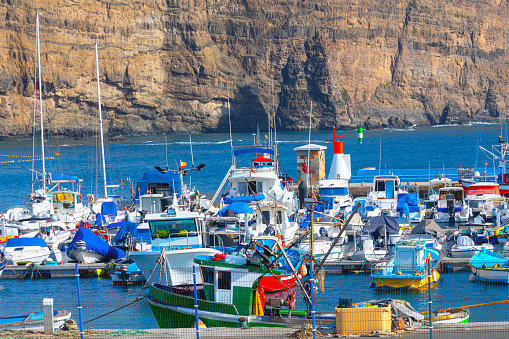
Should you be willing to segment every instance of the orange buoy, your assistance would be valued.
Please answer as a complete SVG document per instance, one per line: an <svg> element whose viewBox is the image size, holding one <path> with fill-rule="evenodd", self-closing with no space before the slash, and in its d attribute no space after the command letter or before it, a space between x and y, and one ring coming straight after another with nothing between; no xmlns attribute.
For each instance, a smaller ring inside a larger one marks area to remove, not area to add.
<svg viewBox="0 0 509 339"><path fill-rule="evenodd" d="M302 277L306 276L308 272L307 273L307 269L305 265L303 264L301 264L299 268L299 273L301 276Z"/></svg>

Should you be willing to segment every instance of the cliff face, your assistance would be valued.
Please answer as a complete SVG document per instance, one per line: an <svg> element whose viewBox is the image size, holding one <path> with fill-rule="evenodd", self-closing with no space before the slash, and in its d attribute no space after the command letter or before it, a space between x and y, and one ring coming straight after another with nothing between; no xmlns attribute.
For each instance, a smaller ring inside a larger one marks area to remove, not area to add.
<svg viewBox="0 0 509 339"><path fill-rule="evenodd" d="M80 136L95 132L98 124L94 40L98 40L102 111L109 134L207 132L228 131L228 99L233 131L254 131L257 123L265 129L269 115L274 115L278 129L295 130L308 129L310 105L313 101L313 128L353 128L361 121L369 128L494 121L504 117L507 109L509 61L506 51L508 46L509 14L507 1L478 0L437 2L429 0L385 1L208 0L111 0L107 2L92 1L2 0L0 4L0 83L0 136L31 134L34 106L35 12L41 13L40 25L44 91L44 124L55 133Z"/></svg>

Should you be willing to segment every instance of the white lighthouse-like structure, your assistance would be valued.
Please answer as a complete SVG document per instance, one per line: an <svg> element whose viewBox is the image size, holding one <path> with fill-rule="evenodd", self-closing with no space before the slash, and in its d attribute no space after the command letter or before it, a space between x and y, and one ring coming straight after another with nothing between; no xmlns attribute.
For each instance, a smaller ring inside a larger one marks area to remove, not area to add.
<svg viewBox="0 0 509 339"><path fill-rule="evenodd" d="M331 166L329 172L329 179L343 179L349 181L351 177L351 165L350 154L343 154L343 148L342 131L336 131L334 127L333 131L334 137L334 154Z"/></svg>
<svg viewBox="0 0 509 339"><path fill-rule="evenodd" d="M343 154L343 148L342 131L337 131L333 128L334 138L334 154L329 173L329 179L320 180L319 187L320 200L324 202L324 212L333 218L340 216L342 216L350 211L353 200L352 196L349 193L348 187L351 176L351 169L350 154Z"/></svg>

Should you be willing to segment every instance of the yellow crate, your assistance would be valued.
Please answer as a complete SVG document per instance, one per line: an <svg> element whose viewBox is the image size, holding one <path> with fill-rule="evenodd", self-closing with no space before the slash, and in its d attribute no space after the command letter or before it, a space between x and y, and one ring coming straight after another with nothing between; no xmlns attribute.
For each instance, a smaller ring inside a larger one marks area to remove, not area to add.
<svg viewBox="0 0 509 339"><path fill-rule="evenodd" d="M391 306L374 308L369 307L349 308L335 308L336 316L336 333L342 335L357 334L367 334L372 332L375 330L380 332L385 331L391 331Z"/></svg>

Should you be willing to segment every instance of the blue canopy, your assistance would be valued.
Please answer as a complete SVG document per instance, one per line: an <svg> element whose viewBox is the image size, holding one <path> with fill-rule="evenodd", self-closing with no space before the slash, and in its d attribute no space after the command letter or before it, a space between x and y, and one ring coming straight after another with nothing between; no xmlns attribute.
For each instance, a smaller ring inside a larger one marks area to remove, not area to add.
<svg viewBox="0 0 509 339"><path fill-rule="evenodd" d="M7 244L6 247L19 247L32 246L36 246L47 247L47 245L43 239L36 237L33 238L12 238L7 240Z"/></svg>
<svg viewBox="0 0 509 339"><path fill-rule="evenodd" d="M104 217L106 215L111 216L115 216L117 215L117 211L115 203L112 201L106 201L108 202L103 202L101 205L101 212Z"/></svg>
<svg viewBox="0 0 509 339"><path fill-rule="evenodd" d="M260 201L265 199L265 195L261 193L254 196L244 196L232 197L225 199L224 203L225 202L227 204L232 204L236 202L242 202L246 203L254 201Z"/></svg>
<svg viewBox="0 0 509 339"><path fill-rule="evenodd" d="M125 257L125 253L121 250L113 247L109 245L104 241L96 235L90 229L86 228L79 228L74 238L70 244L67 250L67 255L72 250L76 250L76 242L80 240L84 241L86 244L86 249L97 253L102 255L110 259L117 259Z"/></svg>
<svg viewBox="0 0 509 339"><path fill-rule="evenodd" d="M254 213L253 209L249 207L247 203L245 202L235 202L225 207L218 212L218 215L222 217L227 215L227 211L230 210L235 214L246 213Z"/></svg>
<svg viewBox="0 0 509 339"><path fill-rule="evenodd" d="M145 173L142 178L137 184L137 188L135 196L135 199L139 199L141 195L147 194L148 186L150 184L168 184L171 192L170 195L174 193L173 188L178 196L181 189L180 178L177 172L172 172L162 173L156 170L152 170Z"/></svg>
<svg viewBox="0 0 509 339"><path fill-rule="evenodd" d="M122 242L123 240L124 235L128 232L132 235L136 235L136 232L138 224L133 223L129 222L118 222L120 223L115 223L116 226L120 226L121 227L117 233L114 239L115 242Z"/></svg>
<svg viewBox="0 0 509 339"><path fill-rule="evenodd" d="M234 151L234 156L237 156L242 154L257 153L264 153L273 155L275 151L269 148L255 147L248 147L250 148L246 148L236 149Z"/></svg>

